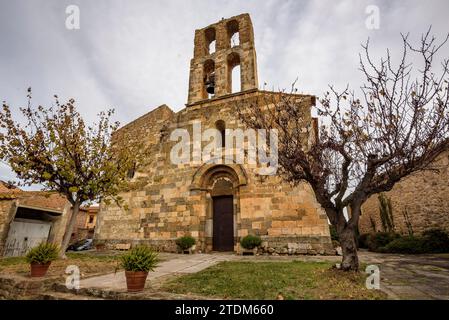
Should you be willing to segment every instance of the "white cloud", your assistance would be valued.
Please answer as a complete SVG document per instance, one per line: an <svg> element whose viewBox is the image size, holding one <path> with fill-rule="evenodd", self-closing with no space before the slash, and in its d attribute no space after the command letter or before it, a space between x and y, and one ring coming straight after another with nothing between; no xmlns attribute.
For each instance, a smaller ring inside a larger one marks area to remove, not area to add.
<svg viewBox="0 0 449 320"><path fill-rule="evenodd" d="M110 107L115 107L117 119L124 124L164 103L176 110L182 109L187 99L189 66L193 51L194 30L215 22L222 18L246 12L250 13L254 26L260 86L267 82L267 89L288 87L296 77L300 77L300 91L320 95L328 84L332 83L341 88L348 83L355 87L360 85L361 75L357 69L360 44L370 36L374 55L378 56L388 47L397 53L400 43L400 32L410 32L415 39L432 24L435 35L442 37L448 31L447 22L448 1L360 1L352 0L330 1L257 0L239 1L185 1L177 0L153 1L140 0L130 1L119 0L79 1L21 0L0 3L0 99L8 101L13 106L24 105L27 86L32 86L36 103L50 105L54 92L63 98L74 97L83 115L93 121L97 113ZM80 7L81 30L67 30L65 26L65 7L74 3ZM366 5L379 5L381 21L379 30L369 30L365 27ZM8 170L0 166L0 178L8 175ZM443 54L449 57L449 45Z"/></svg>

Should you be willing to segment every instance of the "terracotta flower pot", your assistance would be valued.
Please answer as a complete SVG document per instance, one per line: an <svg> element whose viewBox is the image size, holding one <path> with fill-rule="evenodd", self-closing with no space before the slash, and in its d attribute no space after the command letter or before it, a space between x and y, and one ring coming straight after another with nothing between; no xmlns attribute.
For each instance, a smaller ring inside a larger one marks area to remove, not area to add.
<svg viewBox="0 0 449 320"><path fill-rule="evenodd" d="M104 245L106 244L98 244L95 246L97 251L105 251L106 246Z"/></svg>
<svg viewBox="0 0 449 320"><path fill-rule="evenodd" d="M128 292L136 292L143 291L148 273L149 272L141 271L125 271L126 280Z"/></svg>
<svg viewBox="0 0 449 320"><path fill-rule="evenodd" d="M32 263L30 264L31 268L31 273L30 271L31 277L41 277L45 276L51 263L52 262L49 262L45 264L36 263Z"/></svg>

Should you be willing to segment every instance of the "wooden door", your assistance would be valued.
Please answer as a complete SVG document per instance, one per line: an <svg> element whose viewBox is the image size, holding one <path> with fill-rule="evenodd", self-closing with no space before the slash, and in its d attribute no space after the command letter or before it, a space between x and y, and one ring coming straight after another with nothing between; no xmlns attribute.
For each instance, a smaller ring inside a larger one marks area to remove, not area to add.
<svg viewBox="0 0 449 320"><path fill-rule="evenodd" d="M233 251L234 249L233 205L233 196L220 196L216 197L213 197L213 250L218 251Z"/></svg>

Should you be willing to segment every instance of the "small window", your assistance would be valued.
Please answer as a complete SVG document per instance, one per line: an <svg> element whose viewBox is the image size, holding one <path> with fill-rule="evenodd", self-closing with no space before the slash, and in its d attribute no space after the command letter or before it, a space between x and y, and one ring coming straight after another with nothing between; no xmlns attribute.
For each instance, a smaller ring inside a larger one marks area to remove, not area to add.
<svg viewBox="0 0 449 320"><path fill-rule="evenodd" d="M89 216L89 222L88 223L90 224L94 222L94 216Z"/></svg>
<svg viewBox="0 0 449 320"><path fill-rule="evenodd" d="M132 167L128 170L127 174L127 178L130 179L134 178L136 169L136 163L134 163Z"/></svg>
<svg viewBox="0 0 449 320"><path fill-rule="evenodd" d="M240 65L236 65L232 70L231 81L231 93L241 92L241 74Z"/></svg>
<svg viewBox="0 0 449 320"><path fill-rule="evenodd" d="M216 120L215 126L218 131L220 131L221 137L221 146L224 147L225 147L226 139L226 129L225 122L222 120L218 120L217 122Z"/></svg>
<svg viewBox="0 0 449 320"><path fill-rule="evenodd" d="M228 22L226 27L229 41L229 45L231 48L236 46L240 45L239 25L237 20L232 20Z"/></svg>
<svg viewBox="0 0 449 320"><path fill-rule="evenodd" d="M205 99L209 99L213 97L215 93L215 64L213 60L209 59L204 62L203 71L204 82L203 97Z"/></svg>
<svg viewBox="0 0 449 320"><path fill-rule="evenodd" d="M204 34L207 48L207 53L210 54L214 53L216 50L216 33L214 28L210 28L206 30Z"/></svg>
<svg viewBox="0 0 449 320"><path fill-rule="evenodd" d="M209 48L209 54L215 53L216 49L216 40L215 40L211 42L210 41Z"/></svg>
<svg viewBox="0 0 449 320"><path fill-rule="evenodd" d="M231 47L239 46L240 45L239 32L235 32L231 37Z"/></svg>
<svg viewBox="0 0 449 320"><path fill-rule="evenodd" d="M228 76L227 83L228 87L227 89L228 93L233 93L240 92L242 88L241 83L241 75L240 60L240 56L235 52L234 52L229 55L227 60L228 66Z"/></svg>

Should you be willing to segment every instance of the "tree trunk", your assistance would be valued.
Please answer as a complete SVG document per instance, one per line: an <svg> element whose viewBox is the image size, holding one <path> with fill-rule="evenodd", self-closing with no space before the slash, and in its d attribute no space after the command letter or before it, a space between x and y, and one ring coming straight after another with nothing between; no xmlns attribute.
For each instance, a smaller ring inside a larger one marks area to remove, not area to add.
<svg viewBox="0 0 449 320"><path fill-rule="evenodd" d="M342 254L343 256L341 265L341 269L347 271L357 271L359 267L359 264L357 252L357 248L355 238L355 230L351 225L347 224L341 229L337 228L339 230L339 240L342 250Z"/></svg>
<svg viewBox="0 0 449 320"><path fill-rule="evenodd" d="M66 257L65 253L68 246L71 238L72 232L76 223L77 217L79 211L80 205L79 201L76 201L72 208L72 214L69 221L68 225L67 225L63 240L61 246L60 251L60 255L59 253L60 258L66 259Z"/></svg>

